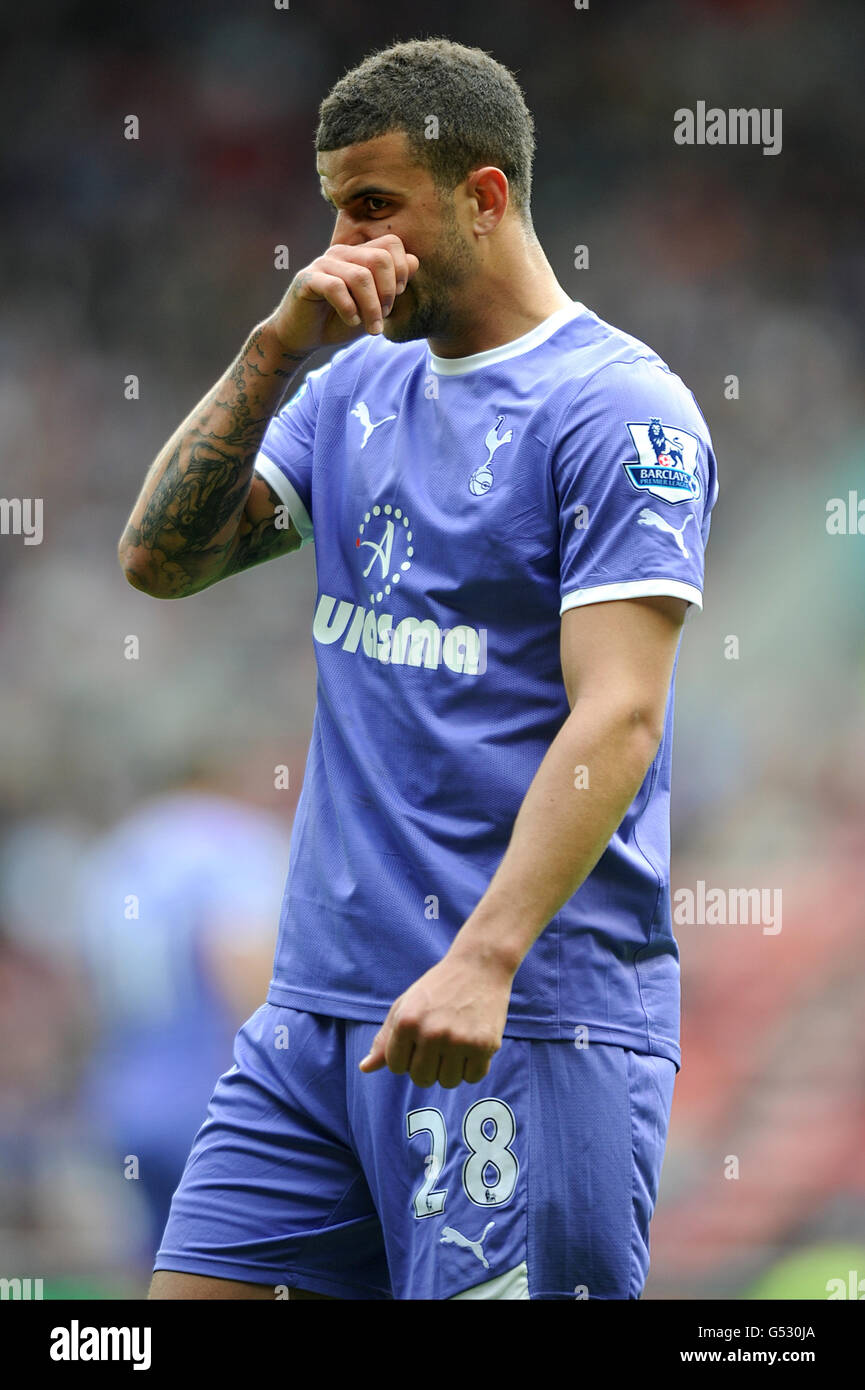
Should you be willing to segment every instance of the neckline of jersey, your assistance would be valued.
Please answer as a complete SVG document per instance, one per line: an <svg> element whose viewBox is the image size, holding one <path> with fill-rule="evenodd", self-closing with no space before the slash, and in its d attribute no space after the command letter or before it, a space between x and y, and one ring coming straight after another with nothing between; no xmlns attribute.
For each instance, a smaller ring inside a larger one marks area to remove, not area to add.
<svg viewBox="0 0 865 1390"><path fill-rule="evenodd" d="M495 363L524 354L544 342L562 326L584 312L586 307L579 301L573 301L568 305L564 306L527 333L514 340L485 351L458 358L442 358L429 350L428 355L431 370L440 375L463 375Z"/></svg>

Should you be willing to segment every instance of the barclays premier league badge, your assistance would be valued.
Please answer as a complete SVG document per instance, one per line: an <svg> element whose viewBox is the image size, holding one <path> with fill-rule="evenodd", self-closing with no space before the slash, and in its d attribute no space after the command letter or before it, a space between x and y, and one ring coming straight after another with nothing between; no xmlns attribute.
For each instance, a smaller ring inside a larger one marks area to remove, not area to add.
<svg viewBox="0 0 865 1390"><path fill-rule="evenodd" d="M624 461L623 466L631 483L636 489L648 492L661 500L674 504L697 500L701 495L701 484L697 471L698 441L697 437L679 428L664 424L658 416L644 423L628 423L627 426L638 455L637 461Z"/></svg>

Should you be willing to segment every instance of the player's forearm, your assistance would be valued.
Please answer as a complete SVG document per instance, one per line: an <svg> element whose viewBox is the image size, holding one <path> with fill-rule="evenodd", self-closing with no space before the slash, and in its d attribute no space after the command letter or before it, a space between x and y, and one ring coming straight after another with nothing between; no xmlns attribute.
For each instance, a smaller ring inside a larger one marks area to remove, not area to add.
<svg viewBox="0 0 865 1390"><path fill-rule="evenodd" d="M632 702L614 706L600 699L579 701L552 743L529 788L517 816L507 850L484 895L456 937L449 954L466 952L471 959L482 959L513 974L545 926L576 891L597 863L645 778L660 742L657 718Z"/></svg>
<svg viewBox="0 0 865 1390"><path fill-rule="evenodd" d="M309 353L285 353L268 320L256 326L234 363L173 434L152 464L118 547L119 560L129 583L155 597L182 597L208 585L219 575L234 543L251 484L256 455L269 422L283 398L288 383Z"/></svg>

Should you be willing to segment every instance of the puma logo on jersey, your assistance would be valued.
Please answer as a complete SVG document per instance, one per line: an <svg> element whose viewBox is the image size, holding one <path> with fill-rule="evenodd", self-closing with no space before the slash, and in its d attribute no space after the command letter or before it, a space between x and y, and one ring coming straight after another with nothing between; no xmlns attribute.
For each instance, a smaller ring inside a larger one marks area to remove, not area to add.
<svg viewBox="0 0 865 1390"><path fill-rule="evenodd" d="M646 526L652 526L672 535L684 558L689 558L689 553L685 546L682 534L689 521L693 520L693 513L688 514L680 528L676 528L660 515L648 508L643 508L640 513L638 524Z"/></svg>
<svg viewBox="0 0 865 1390"><path fill-rule="evenodd" d="M364 448L374 430L383 424L397 418L395 414L390 415L377 422L372 422L366 402L360 399L350 413L351 416L358 419L363 427L364 432L360 447Z"/></svg>
<svg viewBox="0 0 865 1390"><path fill-rule="evenodd" d="M489 1269L490 1265L484 1254L482 1246L487 1235L496 1223L492 1221L487 1224L478 1240L472 1240L466 1237L454 1228L449 1226L444 1227L440 1236L440 1244L453 1244L472 1251L483 1265L485 1269Z"/></svg>
<svg viewBox="0 0 865 1390"><path fill-rule="evenodd" d="M499 438L498 431L504 420L504 416L500 415L485 437L485 446L487 450L487 457L484 463L475 470L470 477L469 484L470 491L475 495L482 495L488 491L492 485L494 480L490 465L497 450L512 441L514 431L510 429Z"/></svg>

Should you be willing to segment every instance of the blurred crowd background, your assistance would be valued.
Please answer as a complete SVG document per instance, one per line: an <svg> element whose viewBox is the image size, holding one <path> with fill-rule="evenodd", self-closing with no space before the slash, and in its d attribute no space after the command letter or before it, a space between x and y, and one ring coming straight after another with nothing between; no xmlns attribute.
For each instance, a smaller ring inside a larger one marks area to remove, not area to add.
<svg viewBox="0 0 865 1390"><path fill-rule="evenodd" d="M865 14L857 0L818 7L798 0L663 0L576 9L565 0L442 0L410 7L296 0L285 10L233 0L152 0L144 7L51 0L4 15L0 192L0 449L3 496L44 498L43 543L0 535L0 1275L44 1277L47 1296L141 1297L168 1202L217 1075L230 1065L233 1033L265 995L314 700L312 547L179 603L159 603L129 588L116 565L116 544L152 456L280 297L292 273L326 246L332 222L318 192L312 142L318 101L364 53L398 39L439 33L487 49L516 71L537 122L534 223L563 287L602 316L650 343L691 386L713 430L722 484L709 546L704 613L689 615L679 668L673 806L673 886L783 890L782 930L769 934L759 924L681 926L684 1052L655 1225L647 1298L826 1297L828 1279L865 1278L865 778L863 536L827 533L826 502L865 487L865 266L861 68ZM783 150L675 145L673 111L706 106L782 108ZM289 272L273 268L278 244L289 247ZM140 139L123 139L126 116L139 117ZM574 268L576 246L588 247L589 267ZM139 378L139 399L125 399L129 375Z"/></svg>

